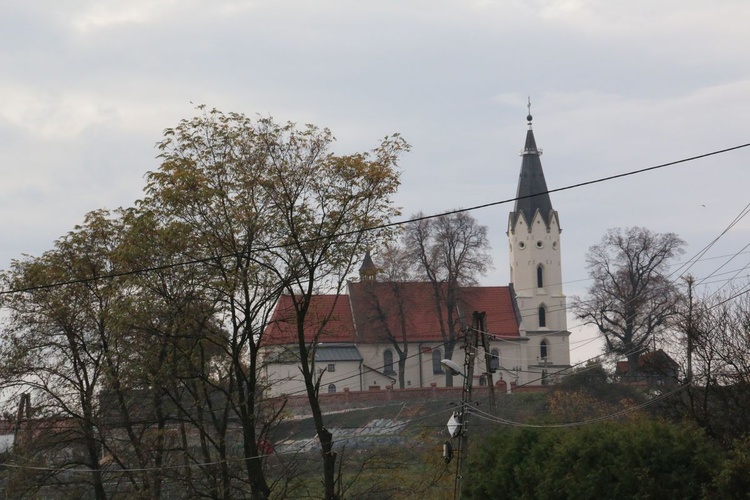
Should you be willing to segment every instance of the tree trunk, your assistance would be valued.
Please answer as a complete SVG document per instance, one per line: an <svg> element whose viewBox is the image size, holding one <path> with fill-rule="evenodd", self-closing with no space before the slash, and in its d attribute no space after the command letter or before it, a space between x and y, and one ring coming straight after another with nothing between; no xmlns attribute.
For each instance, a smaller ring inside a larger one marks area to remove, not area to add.
<svg viewBox="0 0 750 500"><path fill-rule="evenodd" d="M315 393L308 390L308 396L315 426L321 447L321 453L323 462L323 466L325 493L325 500L337 500L335 471L335 467L337 454L333 450L333 434L325 428L323 422L323 418L320 403Z"/></svg>
<svg viewBox="0 0 750 500"><path fill-rule="evenodd" d="M310 356L311 352L307 348L304 333L304 327L307 308L303 306L297 313L297 322L298 344L300 355L301 369L316 430L321 447L325 492L325 500L337 500L335 470L336 454L333 450L333 444L332 433L324 427L322 411L318 397L319 383L315 381L315 366L313 362L311 367Z"/></svg>
<svg viewBox="0 0 750 500"><path fill-rule="evenodd" d="M402 351L404 352L399 352L399 360L398 364L399 370L399 388L404 390L405 386L405 378L407 355L407 351Z"/></svg>
<svg viewBox="0 0 750 500"><path fill-rule="evenodd" d="M95 498L98 500L106 500L107 496L104 487L102 472L99 463L99 444L97 439L95 438L93 426L88 422L84 424L84 435L86 440L86 444L93 480Z"/></svg>
<svg viewBox="0 0 750 500"><path fill-rule="evenodd" d="M326 500L337 500L338 496L336 492L335 467L337 454L333 450L333 445L332 434L323 427L319 432L323 459L324 473L325 497Z"/></svg>

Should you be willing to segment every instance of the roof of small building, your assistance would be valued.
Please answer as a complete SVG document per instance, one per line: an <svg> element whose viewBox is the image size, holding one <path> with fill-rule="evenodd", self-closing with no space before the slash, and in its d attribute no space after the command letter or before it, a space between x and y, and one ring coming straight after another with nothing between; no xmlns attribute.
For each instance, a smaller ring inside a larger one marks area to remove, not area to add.
<svg viewBox="0 0 750 500"><path fill-rule="evenodd" d="M645 352L638 357L638 370L653 371L665 373L678 369L679 365L674 359L661 349ZM617 375L626 375L629 371L629 365L628 361L618 361L615 368Z"/></svg>
<svg viewBox="0 0 750 500"><path fill-rule="evenodd" d="M349 361L361 361L364 359L355 345L317 345L315 352L315 361L320 362Z"/></svg>
<svg viewBox="0 0 750 500"><path fill-rule="evenodd" d="M409 342L443 342L440 322L447 323L448 318L444 306L437 310L432 284L428 282L391 282L363 281L349 283L348 295L318 295L313 297L304 332L306 342L375 343L387 341L389 335L401 341L404 331ZM472 311L486 312L486 329L489 334L501 337L519 337L518 320L511 287L462 287L460 291L459 309L462 319L457 312L454 316L454 331L460 331L463 325L470 325ZM296 322L290 296L283 296L278 303L270 324L264 333L263 344L272 345L295 343L297 339Z"/></svg>

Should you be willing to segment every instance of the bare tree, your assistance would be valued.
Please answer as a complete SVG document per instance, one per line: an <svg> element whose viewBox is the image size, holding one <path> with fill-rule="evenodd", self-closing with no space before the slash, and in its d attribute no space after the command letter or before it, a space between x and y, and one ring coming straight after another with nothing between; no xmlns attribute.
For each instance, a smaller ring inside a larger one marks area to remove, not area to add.
<svg viewBox="0 0 750 500"><path fill-rule="evenodd" d="M573 310L578 318L596 326L605 339L606 352L628 357L629 374L637 371L639 355L653 338L667 328L669 318L675 314L675 306L679 297L677 288L666 275L671 259L683 253L684 241L673 233L654 233L642 226L623 229L610 229L599 244L590 247L587 257L587 266L593 282L584 298L574 297Z"/></svg>
<svg viewBox="0 0 750 500"><path fill-rule="evenodd" d="M678 400L680 404L680 417L686 414L711 435L725 442L730 442L750 432L750 419L747 415L747 402L750 397L750 299L746 286L721 293L707 292L693 298L690 288L688 295L693 299L681 305L680 312L673 323L675 336L673 344L677 353L685 353L677 359L682 359L693 375L689 380L690 384Z"/></svg>
<svg viewBox="0 0 750 500"><path fill-rule="evenodd" d="M403 243L413 257L417 276L426 279L432 286L433 298L440 326L442 338L445 343L445 357L451 360L461 326L462 312L458 309L461 297L461 287L476 284L478 277L483 275L492 267L486 226L479 225L473 217L465 211L429 219L423 219L407 225ZM446 385L453 386L452 373L446 371ZM420 212L411 218L419 219L425 216Z"/></svg>

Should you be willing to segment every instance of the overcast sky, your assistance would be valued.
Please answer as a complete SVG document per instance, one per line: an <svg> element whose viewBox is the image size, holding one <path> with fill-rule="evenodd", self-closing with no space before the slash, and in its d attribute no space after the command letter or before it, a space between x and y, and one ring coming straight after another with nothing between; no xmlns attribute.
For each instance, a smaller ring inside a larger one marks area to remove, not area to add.
<svg viewBox="0 0 750 500"><path fill-rule="evenodd" d="M158 167L154 145L167 127L196 114L195 105L329 127L337 138L336 153L373 148L384 135L399 131L414 147L402 160L402 185L397 200L406 217L420 210L430 214L514 197L526 127L526 98L531 95L535 134L550 190L743 144L750 142L750 2L743 0L545 0L457 1L75 0L8 0L0 3L0 270L24 254L39 255L95 209L129 206L142 195L145 173ZM717 237L750 201L750 147L685 164L551 195L563 228L562 251L566 295L584 294L588 285L584 254L610 227L643 226L658 232L675 232L688 242L687 258ZM510 204L473 212L490 230L496 268L482 283L505 285L509 281L506 227ZM710 274L750 242L750 221L743 220L721 238L692 273L699 279ZM590 335L570 319L572 358L576 362L596 352ZM717 273L743 270L750 260L741 254ZM724 273L707 281L732 277Z"/></svg>

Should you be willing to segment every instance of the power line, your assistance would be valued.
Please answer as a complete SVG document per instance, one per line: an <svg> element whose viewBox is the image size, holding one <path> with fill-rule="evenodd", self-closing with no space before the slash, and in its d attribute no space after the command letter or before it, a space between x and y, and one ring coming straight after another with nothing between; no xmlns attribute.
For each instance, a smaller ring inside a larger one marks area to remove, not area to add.
<svg viewBox="0 0 750 500"><path fill-rule="evenodd" d="M0 291L0 295L27 292L36 290L95 281L170 269L182 266L200 264L215 261L219 259L244 255L243 253L233 253L215 257L197 259L165 265L98 276L25 288ZM448 215L476 210L512 202L526 197L519 197L490 203L443 213L420 217L404 221L400 221L364 229L336 234L330 236L310 239L304 242L319 241L323 239L349 236L367 231L387 228ZM633 175L692 161L750 146L750 143L730 148L659 165L599 179L576 184L547 191L549 193L563 191ZM655 402L685 388L682 386L672 391L635 407L626 409L618 413L581 422L555 425L537 426L529 424L523 424L493 417L490 419L486 413L479 410L471 410L477 417L509 425L521 425L529 427L557 427L583 425L607 418L612 418ZM158 468L130 469L122 470L102 470L102 472L129 472L146 471L170 468L162 466ZM228 461L222 461L202 464L198 463L189 466L198 466L213 465ZM279 245L261 249L266 250L282 248L290 245ZM261 455L257 457L244 457L236 460L245 460L264 457ZM45 468L27 467L36 470L59 470ZM453 341L457 342L458 338L438 345L441 346ZM705 278L706 279L714 275L721 267ZM20 467L13 464L5 464L10 467ZM720 235L712 244L722 236ZM351 378L360 374L354 374ZM409 357L417 356L418 353ZM729 229L728 227L722 235ZM70 471L79 471L68 469Z"/></svg>
<svg viewBox="0 0 750 500"><path fill-rule="evenodd" d="M254 459L265 458L274 455L293 455L301 453L300 449L291 451L277 452L270 454L261 454L251 457L234 457L208 462L195 462L188 464L166 465L151 467L116 469L105 467L96 470L96 472L107 474L113 473L122 474L137 472L144 472L190 468L241 462ZM480 418L502 424L527 427L567 427L583 425L597 421L615 417L639 408L629 408L619 412L587 421L572 424L544 425L525 424L495 417L485 412L472 409L468 410ZM28 470L54 472L87 473L95 472L90 468L46 467L7 463L5 465L11 468ZM348 439L374 437L365 435L354 434L336 437L337 441ZM408 423L412 423L435 417L435 412L421 417L408 419ZM595 360L605 355L598 355L561 371L571 370L581 365ZM676 392L676 390L637 406L641 407L651 404ZM531 385L541 379L541 378L516 386L516 389ZM447 408L438 413L454 412L454 408ZM577 374L595 367L591 366L582 368ZM369 426L361 426L356 429L365 427Z"/></svg>
<svg viewBox="0 0 750 500"><path fill-rule="evenodd" d="M662 394L637 405L632 406L613 413L577 422L556 424L531 424L512 421L494 416L477 408L469 408L469 412L480 418L505 425L517 427L536 428L557 428L578 427L612 419L643 408L656 403L665 399L676 393L685 389L688 385L681 385L671 391Z"/></svg>
<svg viewBox="0 0 750 500"><path fill-rule="evenodd" d="M502 200L460 209L451 210L442 213L422 216L406 220L387 223L370 227L302 240L298 243L313 243L318 241L355 235L369 231L385 229L430 219L487 208L541 195L565 191L630 176L685 163L749 147L750 143L735 146L644 168L574 184L530 195ZM110 273L102 275L19 288L0 291L0 296L10 294L27 292L61 286L85 283L106 279L111 279L199 264L246 255L248 252L234 252L216 256L187 260L163 265ZM293 243L259 248L259 251L267 251L291 247Z"/></svg>
<svg viewBox="0 0 750 500"><path fill-rule="evenodd" d="M156 467L118 469L103 468L96 471L104 473L123 473L164 470L172 469L210 466L224 463L239 462L259 458L267 458L269 454L264 454L251 457L234 457L216 461L203 463L195 462L190 464L170 465L164 465ZM78 469L29 466L9 463L8 466L13 468L57 472L91 473L94 469ZM601 354L580 362L555 373L555 375L569 371L605 356L605 354ZM534 424L525 424L502 419L492 416L499 424L534 427ZM516 386L516 390L527 386L531 386L543 378L541 377ZM434 413L424 416L407 420L411 423L434 417ZM575 424L552 425L546 427L583 425L595 421L593 420ZM633 409L627 410L596 419L613 418ZM595 364L578 369L577 374L595 368ZM356 435L337 437L336 440L365 437ZM285 452L273 452L277 455L286 454L299 454L299 450ZM454 412L454 408L448 408L438 413ZM646 403L650 404L668 395L667 394ZM481 415L477 414L478 417L483 418Z"/></svg>
<svg viewBox="0 0 750 500"><path fill-rule="evenodd" d="M698 261L726 234L747 215L750 213L750 203L748 203L732 221L727 226L718 236L702 249L693 257L681 266L672 272L670 276L676 273L680 273L678 277L675 281L681 277ZM714 272L698 281L698 285L712 276L725 265L732 261L736 257L744 252L750 245L747 245L739 251L732 255L730 259L716 269Z"/></svg>

